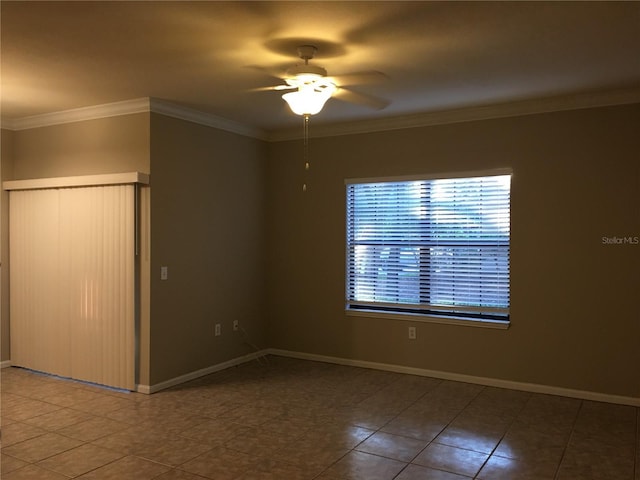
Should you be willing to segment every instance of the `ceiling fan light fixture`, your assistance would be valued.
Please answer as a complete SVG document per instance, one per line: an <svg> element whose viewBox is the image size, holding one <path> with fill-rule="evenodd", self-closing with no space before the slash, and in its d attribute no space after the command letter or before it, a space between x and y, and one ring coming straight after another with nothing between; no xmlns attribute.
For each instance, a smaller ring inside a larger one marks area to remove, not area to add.
<svg viewBox="0 0 640 480"><path fill-rule="evenodd" d="M330 82L312 82L301 84L297 91L284 94L282 97L287 103L292 111L298 115L314 115L320 112L326 102L331 96L335 90L335 85Z"/></svg>
<svg viewBox="0 0 640 480"><path fill-rule="evenodd" d="M314 115L320 112L330 96L321 92L309 91L311 92L299 91L295 91L283 95L282 98L286 101L293 113L300 115Z"/></svg>

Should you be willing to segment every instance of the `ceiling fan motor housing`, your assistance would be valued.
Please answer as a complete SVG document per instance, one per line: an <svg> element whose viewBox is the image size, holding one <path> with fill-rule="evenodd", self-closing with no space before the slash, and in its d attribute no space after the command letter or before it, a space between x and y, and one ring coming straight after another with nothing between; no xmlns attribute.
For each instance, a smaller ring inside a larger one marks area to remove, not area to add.
<svg viewBox="0 0 640 480"><path fill-rule="evenodd" d="M307 77L307 79L311 80L315 77L323 77L327 76L327 70L319 66L309 64L308 61L314 57L318 49L313 45L302 45L297 48L299 57L306 62L302 65L297 65L292 67L287 70L288 77L292 78Z"/></svg>
<svg viewBox="0 0 640 480"><path fill-rule="evenodd" d="M327 71L323 68L315 65L304 64L306 65L297 65L292 67L287 70L287 75L290 77L298 77L304 75L323 77L327 75Z"/></svg>

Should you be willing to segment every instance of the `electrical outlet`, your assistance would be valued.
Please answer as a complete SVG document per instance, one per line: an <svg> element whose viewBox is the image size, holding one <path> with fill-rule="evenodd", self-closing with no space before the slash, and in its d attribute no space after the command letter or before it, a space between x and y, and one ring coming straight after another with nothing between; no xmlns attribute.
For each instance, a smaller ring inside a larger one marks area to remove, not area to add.
<svg viewBox="0 0 640 480"><path fill-rule="evenodd" d="M239 329L239 322L238 320L234 320L233 323L233 329L234 331L238 331Z"/></svg>
<svg viewBox="0 0 640 480"><path fill-rule="evenodd" d="M416 327L412 326L408 327L408 338L412 340L415 340L417 337Z"/></svg>
<svg viewBox="0 0 640 480"><path fill-rule="evenodd" d="M215 325L215 336L220 336L221 334L221 325L222 324L218 323L216 324Z"/></svg>

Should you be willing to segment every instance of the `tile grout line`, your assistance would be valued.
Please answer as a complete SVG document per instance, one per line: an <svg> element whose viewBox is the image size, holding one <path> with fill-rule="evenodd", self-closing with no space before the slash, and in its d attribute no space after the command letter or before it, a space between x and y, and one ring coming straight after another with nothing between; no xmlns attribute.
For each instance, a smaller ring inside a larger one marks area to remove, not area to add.
<svg viewBox="0 0 640 480"><path fill-rule="evenodd" d="M406 407L397 414L391 419L379 428L376 432L381 432L383 428L391 422L399 417L404 412L413 406L421 400L426 397L441 385L445 381L440 380L436 386L419 397L410 405ZM394 479L399 477L412 463L431 443L433 441L431 440L411 459L407 462L405 462L406 464L394 477ZM444 430L445 426L438 434ZM413 438L411 437L406 437L402 436L405 438Z"/></svg>
<svg viewBox="0 0 640 480"><path fill-rule="evenodd" d="M433 444L435 439L453 423L466 409L469 405L481 395L481 393L485 391L487 387L486 386L482 386L475 396L468 401L463 408L461 408L459 412L435 435L432 440L430 440L427 444L411 461L412 462L423 452L432 444ZM453 471L448 473L454 473Z"/></svg>
<svg viewBox="0 0 640 480"><path fill-rule="evenodd" d="M516 421L518 417L525 409L528 404L532 401L533 395L529 394L529 396L527 400L521 407L515 415L494 447L473 478L476 479L481 480L479 476L481 471L485 467L487 463L495 453L495 452L502 442L509 431Z"/></svg>
<svg viewBox="0 0 640 480"><path fill-rule="evenodd" d="M570 433L565 444L553 478L555 480L559 479L560 470L563 462L565 458L566 453L572 438L574 434L575 427L577 423L579 417L584 405L585 400L580 400L579 408L578 409L573 420Z"/></svg>
<svg viewBox="0 0 640 480"><path fill-rule="evenodd" d="M41 458L35 461L27 460L4 453L3 454L19 460L27 464L13 471L21 470L29 466L33 466L58 475L69 476L43 465L42 462L84 446L90 446L94 445L92 441L81 440L58 432L58 430L87 421L83 420L53 430L36 426L25 421L64 410L70 410L81 413L88 414L85 411L74 409L73 406L65 406L49 402L40 398L15 393L13 394L28 400L36 401L59 407L58 409L21 420L15 420L13 422L41 429L45 433L12 444L11 446L21 444L49 434L58 435L81 443L80 444L65 450L60 451L46 457ZM129 456L138 458L165 466L171 469L176 468L168 465L146 458L128 454L123 454L109 448L99 447L122 455L122 456L90 470L79 475L75 475L70 478L77 478L116 462ZM89 389L79 388L75 385L73 380L62 377L52 376L54 380L63 382L72 389L83 391L90 391ZM116 395L112 395L107 391L97 393L103 395L109 398L122 398ZM42 375L44 378L51 377L46 374L39 374L39 372L26 370L36 376ZM97 418L109 418L105 415L93 413L93 416ZM106 415L111 412L105 412Z"/></svg>
<svg viewBox="0 0 640 480"><path fill-rule="evenodd" d="M482 385L481 388L475 396L468 401L465 405L429 442L416 454L398 474L393 478L397 478L408 466L413 464L413 461L433 443L435 439L459 417L466 409L487 387ZM421 397L417 399L409 406L404 409L397 415L393 418L398 418L400 414L415 404L434 390L443 383L446 381L442 379L435 388L421 396ZM448 472L444 470L437 469L437 470L449 473L455 473L453 472ZM393 419L385 424L386 425L393 420Z"/></svg>
<svg viewBox="0 0 640 480"><path fill-rule="evenodd" d="M349 453L361 451L355 449L368 439L377 433L387 433L382 431L382 428L397 418L405 411L429 394L443 382L441 380L437 386L421 395L409 405L403 409L389 420L375 430L372 430L372 433L358 443L342 456L324 469L317 475L313 478L316 479L321 478L329 469L346 457ZM366 452L360 452L376 456L382 458L398 461L407 464L393 477L395 478L403 472L420 453L424 450L425 446L413 459L408 462L401 461L393 458ZM366 398L368 398L382 391L387 387L399 381L399 378L389 384L381 387ZM364 399L357 403L361 403L367 399ZM404 437L408 439L412 437Z"/></svg>

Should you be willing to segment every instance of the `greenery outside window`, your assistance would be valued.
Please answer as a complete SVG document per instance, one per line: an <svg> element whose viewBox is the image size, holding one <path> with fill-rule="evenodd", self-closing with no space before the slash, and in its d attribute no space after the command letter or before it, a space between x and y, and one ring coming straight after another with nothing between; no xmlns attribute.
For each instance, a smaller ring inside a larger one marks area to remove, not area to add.
<svg viewBox="0 0 640 480"><path fill-rule="evenodd" d="M374 313L410 314L445 318L508 323L510 296L510 173L449 178L372 180L347 180L346 185L347 211L347 265L346 300L347 310Z"/></svg>

